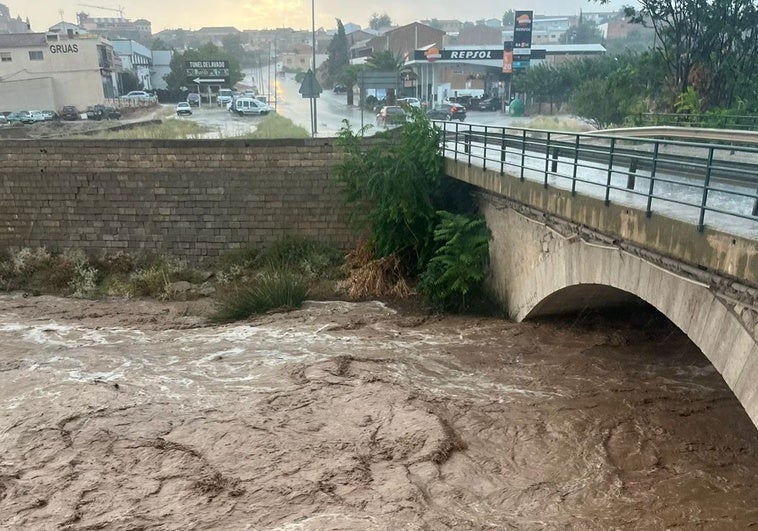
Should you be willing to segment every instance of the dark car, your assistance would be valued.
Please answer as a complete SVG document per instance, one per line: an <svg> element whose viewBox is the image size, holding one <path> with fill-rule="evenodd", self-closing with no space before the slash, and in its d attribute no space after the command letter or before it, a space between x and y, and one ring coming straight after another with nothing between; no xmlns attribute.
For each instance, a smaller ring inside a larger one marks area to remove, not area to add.
<svg viewBox="0 0 758 531"><path fill-rule="evenodd" d="M113 119L117 120L121 118L121 114L119 110L113 107L106 106L100 105L96 105L88 108L86 113L89 120L109 120Z"/></svg>
<svg viewBox="0 0 758 531"><path fill-rule="evenodd" d="M444 103L427 112L427 116L431 119L436 120L443 120L447 121L454 120L464 121L466 117L466 108L460 104L454 103Z"/></svg>
<svg viewBox="0 0 758 531"><path fill-rule="evenodd" d="M187 94L186 102L190 104L190 106L200 107L199 106L201 101L201 97L199 93L193 93L195 92Z"/></svg>
<svg viewBox="0 0 758 531"><path fill-rule="evenodd" d="M347 87L343 84L336 84L335 86L334 84L333 92L336 94L342 94L347 92Z"/></svg>
<svg viewBox="0 0 758 531"><path fill-rule="evenodd" d="M493 97L480 100L476 105L476 109L483 111L500 111L502 107L501 98Z"/></svg>
<svg viewBox="0 0 758 531"><path fill-rule="evenodd" d="M81 116L79 115L81 114L76 107L72 106L64 106L61 111L59 115L61 120L72 121L79 120Z"/></svg>
<svg viewBox="0 0 758 531"><path fill-rule="evenodd" d="M407 121L407 115L404 109L399 106L383 106L376 116L376 122L377 126L389 127L391 125L401 124Z"/></svg>

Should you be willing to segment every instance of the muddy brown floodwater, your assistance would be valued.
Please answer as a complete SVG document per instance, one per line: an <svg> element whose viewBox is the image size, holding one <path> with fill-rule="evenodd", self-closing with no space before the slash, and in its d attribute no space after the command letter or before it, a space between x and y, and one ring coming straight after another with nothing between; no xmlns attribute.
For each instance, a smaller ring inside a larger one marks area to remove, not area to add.
<svg viewBox="0 0 758 531"><path fill-rule="evenodd" d="M274 530L729 529L758 528L758 432L713 367L682 334L647 315L630 322L591 318L518 324L495 318L405 316L380 303L309 302L301 310L223 326L206 326L192 304L127 301L87 301L0 296L0 529L137 530Z"/></svg>

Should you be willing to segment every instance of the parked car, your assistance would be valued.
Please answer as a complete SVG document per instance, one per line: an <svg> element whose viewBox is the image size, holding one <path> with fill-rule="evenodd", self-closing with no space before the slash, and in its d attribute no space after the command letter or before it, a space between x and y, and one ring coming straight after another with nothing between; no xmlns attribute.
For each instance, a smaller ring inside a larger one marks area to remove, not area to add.
<svg viewBox="0 0 758 531"><path fill-rule="evenodd" d="M0 126L10 125L8 124L10 123L7 118L4 114L0 114Z"/></svg>
<svg viewBox="0 0 758 531"><path fill-rule="evenodd" d="M192 115L192 109L190 103L186 102L180 102L176 105L175 109L177 116L188 115Z"/></svg>
<svg viewBox="0 0 758 531"><path fill-rule="evenodd" d="M252 115L266 115L274 110L271 106L255 98L241 97L236 99L230 104L229 111L238 114L239 116Z"/></svg>
<svg viewBox="0 0 758 531"><path fill-rule="evenodd" d="M44 117L44 121L55 121L59 120L59 116L55 111L49 110L42 110L44 111L40 111Z"/></svg>
<svg viewBox="0 0 758 531"><path fill-rule="evenodd" d="M186 102L191 106L199 107L200 105L201 99L200 94L196 93L189 93L187 96Z"/></svg>
<svg viewBox="0 0 758 531"><path fill-rule="evenodd" d="M121 114L119 110L113 107L101 105L95 105L88 108L86 112L87 119L92 120L117 120L121 118Z"/></svg>
<svg viewBox="0 0 758 531"><path fill-rule="evenodd" d="M229 89L222 88L218 90L217 101L218 106L226 107L231 101L234 97L233 90Z"/></svg>
<svg viewBox="0 0 758 531"><path fill-rule="evenodd" d="M436 120L443 120L447 121L454 120L464 121L466 117L466 108L460 104L454 103L444 103L427 112L427 116L431 119Z"/></svg>
<svg viewBox="0 0 758 531"><path fill-rule="evenodd" d="M25 124L32 124L45 121L45 115L42 111L36 110L29 111L21 111L21 113L24 113L20 121Z"/></svg>
<svg viewBox="0 0 758 531"><path fill-rule="evenodd" d="M479 100L475 107L477 110L484 111L500 111L502 107L501 99L496 97Z"/></svg>
<svg viewBox="0 0 758 531"><path fill-rule="evenodd" d="M421 108L422 105L420 99L413 97L409 97L403 98L397 100L398 105L405 107L410 107Z"/></svg>
<svg viewBox="0 0 758 531"><path fill-rule="evenodd" d="M155 96L145 91L132 91L121 97L122 99L133 100L153 101L155 98Z"/></svg>
<svg viewBox="0 0 758 531"><path fill-rule="evenodd" d="M76 107L72 106L64 106L61 111L59 115L61 120L72 121L78 120L81 118L81 114Z"/></svg>
<svg viewBox="0 0 758 531"><path fill-rule="evenodd" d="M17 124L24 123L24 119L29 115L29 111L20 111L14 112L9 113L6 117L10 124Z"/></svg>
<svg viewBox="0 0 758 531"><path fill-rule="evenodd" d="M380 127L388 127L391 125L396 125L404 123L407 119L407 115L404 109L399 106L383 106L376 116L376 124Z"/></svg>
<svg viewBox="0 0 758 531"><path fill-rule="evenodd" d="M337 83L339 84L335 84L333 88L333 92L336 94L342 94L347 92L347 88L345 84Z"/></svg>

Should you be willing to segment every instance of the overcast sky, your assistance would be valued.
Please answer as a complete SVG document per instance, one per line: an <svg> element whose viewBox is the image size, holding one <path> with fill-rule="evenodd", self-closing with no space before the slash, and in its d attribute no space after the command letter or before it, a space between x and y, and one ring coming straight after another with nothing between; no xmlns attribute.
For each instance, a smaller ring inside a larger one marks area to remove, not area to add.
<svg viewBox="0 0 758 531"><path fill-rule="evenodd" d="M33 32L42 32L61 20L60 10L65 21L76 22L77 11L85 11L94 17L118 16L118 12L80 5L88 4L115 9L123 7L125 17L133 20L143 18L151 21L154 33L169 28L198 29L205 26L233 26L240 30L265 28L290 27L297 29L311 29L311 0L81 0L0 0L9 7L12 17L30 18ZM500 18L507 9L531 9L537 14L566 15L578 14L580 9L586 12L609 11L633 2L633 0L615 0L608 6L585 0L537 0L529 5L525 2L514 4L493 0L479 0L475 2L456 0L415 1L403 0L361 1L351 0L315 0L316 27L336 28L335 18L340 18L344 23L353 22L367 28L371 13L387 13L395 24L405 24L418 20L435 18L442 19L474 20L488 18Z"/></svg>

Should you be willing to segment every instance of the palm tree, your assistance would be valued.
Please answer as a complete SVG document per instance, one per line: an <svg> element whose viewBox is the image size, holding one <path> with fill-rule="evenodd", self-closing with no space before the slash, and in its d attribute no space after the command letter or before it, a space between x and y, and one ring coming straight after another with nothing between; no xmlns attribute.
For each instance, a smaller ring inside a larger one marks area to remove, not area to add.
<svg viewBox="0 0 758 531"><path fill-rule="evenodd" d="M366 64L370 69L397 73L403 65L403 61L399 56L395 56L390 50L384 50L386 51L377 52L368 59ZM387 87L387 104L394 104L395 100L395 87Z"/></svg>

